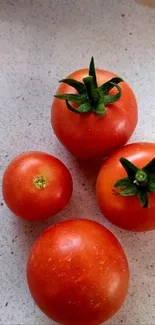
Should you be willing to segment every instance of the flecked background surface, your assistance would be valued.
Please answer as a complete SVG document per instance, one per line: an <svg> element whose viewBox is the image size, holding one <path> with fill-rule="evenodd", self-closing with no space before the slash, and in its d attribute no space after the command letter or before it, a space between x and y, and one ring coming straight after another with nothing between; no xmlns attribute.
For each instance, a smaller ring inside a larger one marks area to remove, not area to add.
<svg viewBox="0 0 155 325"><path fill-rule="evenodd" d="M150 325L155 324L155 232L137 234L119 230L107 222L100 213L95 201L94 186L99 165L88 166L84 163L80 163L66 151L58 141L52 132L50 124L50 107L54 93L60 79L76 69L88 66L91 56L94 55L97 66L116 72L130 83L136 94L139 107L139 124L133 136L131 141L155 141L155 21L155 10L146 8L137 4L133 1L114 0L35 0L0 0L0 172L1 176L9 161L19 153L29 150L39 150L51 153L60 158L69 168L72 174L74 182L74 191L72 199L67 208L51 220L33 225L18 219L8 210L1 195L0 200L0 324L28 325L54 325L36 306L31 298L26 284L25 267L29 250L36 237L50 224L61 219L84 217L93 219L103 223L115 233L125 249L130 265L131 276L129 293L123 307L117 315L106 323L110 325L130 325L141 324Z"/></svg>

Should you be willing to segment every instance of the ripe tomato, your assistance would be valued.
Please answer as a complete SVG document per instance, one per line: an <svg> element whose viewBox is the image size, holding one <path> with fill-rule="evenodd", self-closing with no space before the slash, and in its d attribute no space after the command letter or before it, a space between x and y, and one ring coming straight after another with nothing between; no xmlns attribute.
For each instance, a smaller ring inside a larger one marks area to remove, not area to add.
<svg viewBox="0 0 155 325"><path fill-rule="evenodd" d="M155 229L155 192L155 171L155 158L155 144L151 143L136 143L125 146L107 158L104 162L99 173L97 181L96 190L97 198L101 211L106 218L116 225L124 229L136 231L145 231ZM133 177L131 180L127 179L127 173L120 162L120 157L123 163L125 157L127 159L134 165L128 166L133 168ZM144 178L142 173L147 174L146 181L142 180L141 184L137 180L137 170L135 170L135 166L140 169L140 177ZM114 190L114 184L118 188L124 189L117 194ZM129 181L128 186L122 183L122 180L125 176L125 183ZM147 167L146 165L153 159L153 161Z"/></svg>
<svg viewBox="0 0 155 325"><path fill-rule="evenodd" d="M2 187L4 199L7 205L14 214L22 218L30 221L44 219L49 217L55 214L65 207L69 201L72 193L72 179L70 173L64 164L56 158L48 154L41 152L26 152L16 157L8 166L4 174Z"/></svg>
<svg viewBox="0 0 155 325"><path fill-rule="evenodd" d="M27 266L27 278L29 287L32 295L35 301L42 311L54 320L65 325L97 325L103 322L116 313L121 306L125 298L127 292L129 276L128 263L123 250L115 236L103 226L95 222L84 219L76 219L59 223L49 228L37 239L30 253Z"/></svg>
<svg viewBox="0 0 155 325"><path fill-rule="evenodd" d="M138 117L137 110L137 105L135 96L132 90L126 82L121 82L123 79L118 78L114 73L107 71L96 69L96 76L92 59L90 66L90 70L86 69L82 69L74 72L62 81L56 93L59 98L54 98L51 113L51 124L56 135L62 143L71 153L80 158L88 158L105 157L118 148L123 146L130 138L136 126ZM69 95L63 96L60 94L72 94L73 96L66 97ZM78 107L81 103L80 112L76 113ZM78 88L79 96L75 96ZM92 79L97 77L97 83ZM69 102L74 102L71 108ZM100 88L99 88L102 84L103 93ZM75 80L80 81L80 84L75 82ZM97 96L97 98L92 98L93 96ZM65 101L61 99L69 99Z"/></svg>

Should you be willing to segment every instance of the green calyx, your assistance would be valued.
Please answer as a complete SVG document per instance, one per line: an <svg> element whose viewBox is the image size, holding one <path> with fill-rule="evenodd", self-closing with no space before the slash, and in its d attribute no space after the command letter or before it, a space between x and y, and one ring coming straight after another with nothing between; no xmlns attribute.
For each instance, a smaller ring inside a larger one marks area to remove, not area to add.
<svg viewBox="0 0 155 325"><path fill-rule="evenodd" d="M155 194L155 158L152 159L146 166L141 169L139 169L133 164L128 160L124 158L120 158L120 162L127 173L127 177L119 180L115 182L114 187L117 188L116 193L122 196L137 196L139 200L142 207L144 208L148 208L149 206L149 192L154 192Z"/></svg>
<svg viewBox="0 0 155 325"><path fill-rule="evenodd" d="M121 88L118 84L123 81L120 77L115 77L110 80L99 87L98 87L94 62L93 56L90 63L89 72L89 76L84 78L82 82L72 79L64 79L60 81L76 89L79 94L65 94L55 95L56 98L66 101L66 105L68 109L77 114L92 112L96 113L99 116L103 116L106 110L105 107L107 105L115 102L120 99L122 92ZM116 87L118 91L115 95L110 95L109 93L112 88ZM70 104L71 102L79 105L80 106L76 109Z"/></svg>

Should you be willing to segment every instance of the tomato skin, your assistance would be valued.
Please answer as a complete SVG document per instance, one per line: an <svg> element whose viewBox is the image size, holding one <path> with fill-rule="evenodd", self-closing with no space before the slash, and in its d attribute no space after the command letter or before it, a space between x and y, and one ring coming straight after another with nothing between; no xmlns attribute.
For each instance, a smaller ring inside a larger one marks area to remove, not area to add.
<svg viewBox="0 0 155 325"><path fill-rule="evenodd" d="M11 211L16 215L24 219L31 221L35 221L48 218L55 214L65 207L71 198L73 186L70 172L60 160L48 154L41 152L26 152L13 159L5 171L3 178L2 188L4 200ZM36 188L33 182L35 177L39 175L44 176L47 182L46 187L40 189Z"/></svg>
<svg viewBox="0 0 155 325"><path fill-rule="evenodd" d="M124 146L131 136L136 126L138 118L137 105L134 93L126 82L120 82L120 86L122 90L122 95L120 99L114 103L106 106L106 113L102 118L93 113L83 114L76 114L67 109L65 101L55 98L53 101L51 113L51 123L54 131L57 137L68 150L77 157L88 159L88 158L105 157L115 150L122 146ZM115 74L107 71L96 69L97 80L99 86L105 82L116 76ZM88 69L83 69L74 72L67 78L73 78L80 81L85 77L88 76ZM68 93L76 93L75 89L65 84L61 83L57 91L57 94ZM111 94L115 94L118 90L115 89L111 90Z"/></svg>
<svg viewBox="0 0 155 325"><path fill-rule="evenodd" d="M99 173L96 186L96 190L97 200L102 213L107 219L119 227L127 230L136 231L146 231L155 229L155 193L149 193L149 208L142 208L138 199L137 196L125 197L118 195L113 192L114 187L114 183L119 179L126 177L126 173L118 160L122 157L126 158L138 167L142 168L151 160L155 157L155 143L135 143L126 146L117 151L105 160L103 164Z"/></svg>
<svg viewBox="0 0 155 325"><path fill-rule="evenodd" d="M47 229L37 240L31 250L28 261L27 268L27 278L30 291L35 301L42 311L54 320L64 325L96 325L100 324L116 313L121 306L127 293L129 277L129 272L127 260L124 251L115 236L103 226L93 221L81 219L71 220L59 223Z"/></svg>

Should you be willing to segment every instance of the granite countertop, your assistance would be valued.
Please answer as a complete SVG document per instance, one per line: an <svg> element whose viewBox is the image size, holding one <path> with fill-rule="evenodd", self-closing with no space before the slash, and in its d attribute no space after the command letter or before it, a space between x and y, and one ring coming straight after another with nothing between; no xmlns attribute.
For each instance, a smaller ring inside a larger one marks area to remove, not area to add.
<svg viewBox="0 0 155 325"><path fill-rule="evenodd" d="M29 250L36 237L51 223L68 218L79 217L91 218L105 224L118 237L126 252L130 265L131 276L129 293L122 309L110 320L105 324L114 325L130 325L141 324L150 325L155 324L155 257L154 253L155 237L155 232L143 233L133 233L120 230L104 220L96 204L94 193L94 184L99 166L85 167L85 163L81 164L64 149L52 132L50 124L50 105L59 80L64 77L75 69L88 66L91 56L95 56L96 66L116 72L130 83L136 94L139 107L139 123L131 141L155 141L155 13L155 9L149 9L139 5L135 1L117 0L54 0L0 0L0 135L0 172L1 176L9 161L19 153L29 150L39 150L51 153L58 157L69 167L74 179L74 191L72 200L65 210L52 219L33 225L18 219L7 209L1 195L0 199L0 324L25 325L55 325L47 317L43 315L31 299L27 286L25 274L25 267Z"/></svg>

